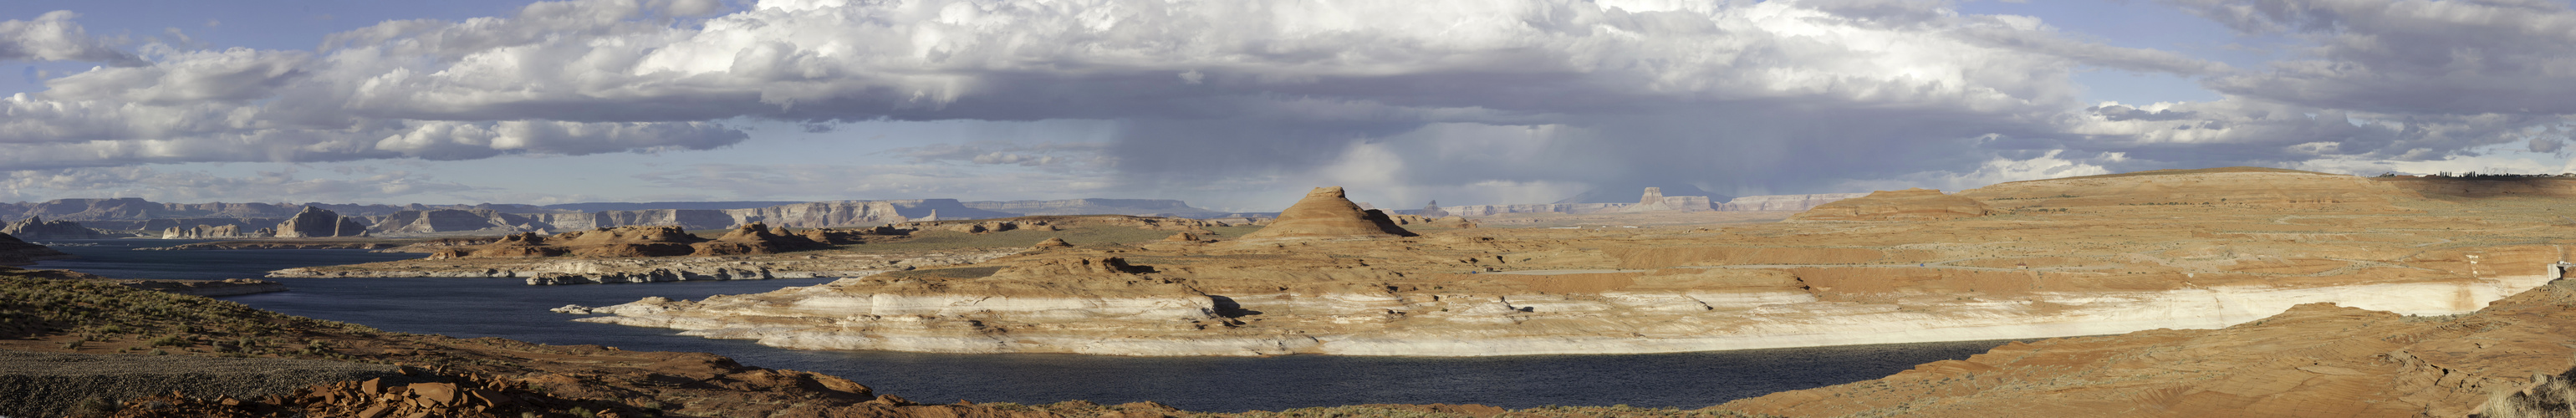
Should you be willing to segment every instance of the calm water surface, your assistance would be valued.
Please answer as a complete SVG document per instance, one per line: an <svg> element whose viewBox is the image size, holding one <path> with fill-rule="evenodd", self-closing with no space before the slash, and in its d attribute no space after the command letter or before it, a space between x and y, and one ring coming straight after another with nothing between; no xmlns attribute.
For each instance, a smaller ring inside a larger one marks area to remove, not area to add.
<svg viewBox="0 0 2576 418"><path fill-rule="evenodd" d="M545 311L566 304L601 306L633 301L648 295L693 300L710 295L752 293L828 282L822 279L553 286L526 286L519 279L391 278L383 279L282 279L293 291L224 298L286 314L362 324L391 331L467 337L497 337L551 344L596 344L634 350L712 352L755 366L822 372L864 383L879 392L925 402L955 401L1045 403L1078 399L1107 404L1149 400L1197 411L1264 410L1369 403L1473 403L1518 408L1551 405L1615 405L1697 408L1745 397L1878 378L1924 362L1968 357L2002 342L1938 343L1641 355L1565 355L1462 358L1313 356L1149 358L1043 354L942 354L781 350L741 341L678 336L674 330L571 322L576 316ZM165 246L194 241L150 240L99 240L96 247L57 247L84 258L43 262L30 268L67 269L123 278L199 279L256 278L273 269L413 258L419 254L383 254L352 250L129 251L136 247Z"/></svg>

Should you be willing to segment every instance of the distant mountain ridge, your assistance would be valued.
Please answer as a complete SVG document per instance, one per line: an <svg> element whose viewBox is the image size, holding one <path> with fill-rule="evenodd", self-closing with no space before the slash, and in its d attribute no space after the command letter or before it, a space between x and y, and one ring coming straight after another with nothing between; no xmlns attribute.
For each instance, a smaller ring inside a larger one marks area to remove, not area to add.
<svg viewBox="0 0 2576 418"><path fill-rule="evenodd" d="M867 225L927 219L975 219L1041 215L1115 214L1144 216L1219 217L1230 213L1192 207L1183 201L1162 199L1096 199L981 201L968 202L951 199L857 200L806 202L784 201L637 202L604 202L546 205L502 204L448 205L389 205L305 203L161 203L138 198L78 198L36 202L0 203L0 222L32 218L79 222L89 227L108 230L149 231L182 228L233 226L245 231L268 227L311 207L359 219L372 231L387 233L435 233L469 231L554 231L637 225L670 225L696 229L718 229L751 222L764 222L774 226L807 227Z"/></svg>
<svg viewBox="0 0 2576 418"><path fill-rule="evenodd" d="M803 203L809 203L805 201L703 201L699 202L644 202L640 203L620 202L596 202L544 205L539 207L551 210L569 210L586 212L673 209L715 210L756 208Z"/></svg>

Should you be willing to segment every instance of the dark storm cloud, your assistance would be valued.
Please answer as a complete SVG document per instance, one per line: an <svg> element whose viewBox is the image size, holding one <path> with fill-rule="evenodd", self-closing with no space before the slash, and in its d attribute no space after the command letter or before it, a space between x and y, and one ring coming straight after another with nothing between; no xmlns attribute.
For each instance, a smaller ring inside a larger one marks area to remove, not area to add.
<svg viewBox="0 0 2576 418"><path fill-rule="evenodd" d="M2306 58L2274 62L2270 69L2215 79L2208 85L2220 92L2308 106L2397 114L2478 114L2561 115L2576 113L2576 77L2576 12L2562 2L2540 1L2296 0L2174 0L2186 10L2252 34L2287 33L2306 38L2317 44Z"/></svg>

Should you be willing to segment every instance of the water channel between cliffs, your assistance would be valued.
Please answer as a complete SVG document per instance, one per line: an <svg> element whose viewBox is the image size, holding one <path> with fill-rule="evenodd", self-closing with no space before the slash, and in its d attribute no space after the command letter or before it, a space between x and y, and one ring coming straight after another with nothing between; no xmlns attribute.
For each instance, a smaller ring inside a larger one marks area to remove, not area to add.
<svg viewBox="0 0 2576 418"><path fill-rule="evenodd" d="M819 279L554 286L528 286L509 278L392 278L384 279L282 279L293 291L224 298L259 308L300 316L362 324L385 330L464 337L498 337L549 344L595 344L633 350L712 352L755 366L823 372L866 384L878 392L929 403L955 401L1045 403L1078 399L1107 404L1152 400L1188 410L1223 412L1371 403L1471 403L1520 408L1548 405L1617 405L1696 408L1750 396L1878 378L1929 361L1966 358L2001 342L1955 342L1635 355L1559 355L1461 358L1294 356L1259 358L1225 357L1119 357L1051 354L948 354L802 351L773 348L737 340L715 340L675 335L676 330L571 322L576 316L545 311L568 303L602 307L648 296L695 300L709 295L750 293L829 282ZM45 262L28 268L73 270L121 278L194 279L257 278L274 269L412 258L419 254L382 254L353 250L130 251L137 247L169 246L192 241L150 240L96 240L97 246L57 247L83 258Z"/></svg>

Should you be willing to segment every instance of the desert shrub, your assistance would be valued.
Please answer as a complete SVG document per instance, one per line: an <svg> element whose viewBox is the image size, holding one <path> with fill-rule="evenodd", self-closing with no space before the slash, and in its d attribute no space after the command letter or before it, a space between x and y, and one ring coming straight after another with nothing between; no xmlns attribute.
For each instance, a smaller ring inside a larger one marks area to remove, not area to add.
<svg viewBox="0 0 2576 418"><path fill-rule="evenodd" d="M65 411L66 416L83 418L96 417L105 417L113 415L119 408L118 403L108 399L94 396L83 399L72 405L70 409Z"/></svg>
<svg viewBox="0 0 2576 418"><path fill-rule="evenodd" d="M2563 375L2534 374L2533 378L2535 382L2530 388L2518 390L2511 386L2504 386L2493 389L2481 413L2471 416L2487 418L2565 418L2571 416L2571 407L2576 407L2576 385L2571 385L2569 377Z"/></svg>
<svg viewBox="0 0 2576 418"><path fill-rule="evenodd" d="M193 345L193 342L188 338L178 335L166 335L147 341L147 346L158 347L188 347Z"/></svg>
<svg viewBox="0 0 2576 418"><path fill-rule="evenodd" d="M194 296L135 289L111 283L86 280L64 280L0 274L0 338L26 338L65 332L76 332L113 337L120 334L215 335L242 337L286 335L289 328L336 328L363 335L381 331L358 325L296 317L259 310L238 303Z"/></svg>

